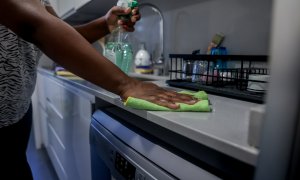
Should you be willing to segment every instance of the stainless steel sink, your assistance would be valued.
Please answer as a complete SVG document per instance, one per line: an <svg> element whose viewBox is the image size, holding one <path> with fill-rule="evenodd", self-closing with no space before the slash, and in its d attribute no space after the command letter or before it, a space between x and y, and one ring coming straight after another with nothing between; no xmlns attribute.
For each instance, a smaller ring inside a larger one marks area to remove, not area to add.
<svg viewBox="0 0 300 180"><path fill-rule="evenodd" d="M157 76L149 74L142 74L132 73L127 74L129 75L129 76L141 81L164 81L168 79L168 77L164 76Z"/></svg>
<svg viewBox="0 0 300 180"><path fill-rule="evenodd" d="M136 79L142 81L157 81L157 79L148 78L140 77L133 77Z"/></svg>

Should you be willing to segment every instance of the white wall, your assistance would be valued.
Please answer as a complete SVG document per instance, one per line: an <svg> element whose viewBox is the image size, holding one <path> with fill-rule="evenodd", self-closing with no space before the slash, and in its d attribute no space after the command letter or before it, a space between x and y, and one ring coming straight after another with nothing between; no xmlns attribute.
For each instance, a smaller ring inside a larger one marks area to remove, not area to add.
<svg viewBox="0 0 300 180"><path fill-rule="evenodd" d="M158 7L162 11L165 21L165 30L164 34L165 44L165 57L167 58L169 53L190 53L196 49L201 49L202 53L205 52L208 44L211 40L213 35L218 32L223 32L225 35L225 39L223 45L227 47L230 54L268 54L271 16L272 0L171 0L167 1L155 0L139 0L140 3L146 2L151 3Z"/></svg>
<svg viewBox="0 0 300 180"><path fill-rule="evenodd" d="M273 0L171 0L167 1L161 0L139 0L140 3L149 3L153 4L160 9L164 17L164 23L165 27L164 32L164 42L165 51L164 56L167 60L170 53L190 53L196 49L201 49L201 53L205 53L208 45L215 33L222 32L225 34L225 39L222 45L227 47L229 54L246 54L265 55L269 54L269 43L271 16L271 9ZM156 44L157 38L150 36L148 40L143 40L146 38L140 38L144 41ZM153 25L146 28L155 28ZM144 19L149 18L144 16Z"/></svg>

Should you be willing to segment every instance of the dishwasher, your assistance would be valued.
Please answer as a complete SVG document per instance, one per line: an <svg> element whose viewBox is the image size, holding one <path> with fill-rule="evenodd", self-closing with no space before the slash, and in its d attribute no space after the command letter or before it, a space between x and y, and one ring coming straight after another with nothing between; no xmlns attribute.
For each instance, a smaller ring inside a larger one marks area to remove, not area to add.
<svg viewBox="0 0 300 180"><path fill-rule="evenodd" d="M219 178L184 159L150 140L138 132L122 123L122 120L112 116L103 110L98 110L93 114L90 129L90 138L92 170L92 179L95 180L168 180L184 179L195 180L203 179L207 180Z"/></svg>

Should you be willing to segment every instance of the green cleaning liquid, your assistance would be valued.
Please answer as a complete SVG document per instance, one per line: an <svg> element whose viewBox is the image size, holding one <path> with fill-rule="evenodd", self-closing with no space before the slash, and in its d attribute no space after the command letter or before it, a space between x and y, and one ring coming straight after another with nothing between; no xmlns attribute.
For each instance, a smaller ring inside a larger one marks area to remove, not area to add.
<svg viewBox="0 0 300 180"><path fill-rule="evenodd" d="M106 57L109 59L120 68L123 72L127 74L132 70L133 60L133 54L132 45L131 45L129 33L124 30L121 26L119 26L111 33L108 41L105 46L104 55ZM125 8L132 8L132 9L138 6L138 4L136 0L119 0L116 5ZM131 15L127 16L122 16L118 17L121 19L126 19L130 18Z"/></svg>
<svg viewBox="0 0 300 180"><path fill-rule="evenodd" d="M132 70L133 62L133 52L132 47L130 43L124 43L112 42L108 42L105 47L104 56L110 60L120 68L123 72L127 74Z"/></svg>
<svg viewBox="0 0 300 180"><path fill-rule="evenodd" d="M130 44L126 43L124 43L123 46L123 51L122 64L121 69L124 73L128 74L131 70L133 63L133 53L132 46Z"/></svg>

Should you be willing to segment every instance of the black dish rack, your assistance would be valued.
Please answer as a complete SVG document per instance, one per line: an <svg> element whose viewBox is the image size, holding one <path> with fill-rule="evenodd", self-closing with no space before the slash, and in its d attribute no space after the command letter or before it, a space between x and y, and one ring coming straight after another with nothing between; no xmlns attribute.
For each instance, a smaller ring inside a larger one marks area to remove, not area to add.
<svg viewBox="0 0 300 180"><path fill-rule="evenodd" d="M265 89L261 90L257 89L250 89L250 83L256 83L261 86L266 87L268 81L264 80L260 80L253 78L249 78L254 76L269 75L269 70L267 67L268 56L262 55L200 55L178 54L169 54L170 62L170 79L165 82L170 86L193 90L203 90L209 93L222 96L258 103L264 103Z"/></svg>

